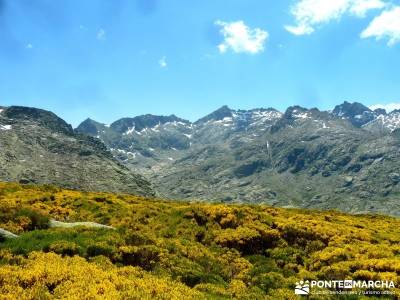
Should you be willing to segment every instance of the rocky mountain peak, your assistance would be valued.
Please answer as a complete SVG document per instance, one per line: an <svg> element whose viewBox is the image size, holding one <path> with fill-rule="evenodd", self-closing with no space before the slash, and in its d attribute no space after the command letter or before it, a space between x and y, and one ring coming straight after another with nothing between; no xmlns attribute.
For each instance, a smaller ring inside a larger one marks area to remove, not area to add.
<svg viewBox="0 0 400 300"><path fill-rule="evenodd" d="M335 107L332 113L339 116L353 116L358 114L362 114L367 111L368 112L372 112L370 111L372 110L360 103L356 102L351 103L347 101L345 101L345 102Z"/></svg>
<svg viewBox="0 0 400 300"><path fill-rule="evenodd" d="M387 113L385 109L377 108L379 109L375 109L374 112L376 115L387 115Z"/></svg>
<svg viewBox="0 0 400 300"><path fill-rule="evenodd" d="M38 123L41 125L46 127L51 130L56 132L60 132L66 134L73 134L73 130L71 125L67 123L52 112L40 109L28 107L18 106L12 106L4 109L3 116L7 117L7 118L19 121L33 121Z"/></svg>
<svg viewBox="0 0 400 300"><path fill-rule="evenodd" d="M209 121L220 121L224 119L224 118L228 118L233 116L233 111L226 105L225 105L221 107L208 115L202 118L195 122L197 124L201 123L205 123Z"/></svg>
<svg viewBox="0 0 400 300"><path fill-rule="evenodd" d="M370 109L362 104L357 102L351 103L346 101L342 104L336 106L332 112L334 116L349 120L355 127L360 127L374 120L375 116L376 116L374 112Z"/></svg>
<svg viewBox="0 0 400 300"><path fill-rule="evenodd" d="M152 128L158 125L162 125L171 122L171 123L175 122L185 124L189 124L190 122L186 120L180 118L174 115L166 116L159 116L150 114L146 114L132 118L123 118L114 122L110 126L110 128L117 132L122 134L133 130L139 132L146 128Z"/></svg>
<svg viewBox="0 0 400 300"><path fill-rule="evenodd" d="M89 118L88 118L80 124L75 130L76 132L83 133L91 135L96 136L101 128L103 128L105 125Z"/></svg>
<svg viewBox="0 0 400 300"><path fill-rule="evenodd" d="M299 106L292 106L288 108L287 109L285 112L283 117L287 119L296 119L300 118L301 119L310 118L310 115L311 113L309 109Z"/></svg>

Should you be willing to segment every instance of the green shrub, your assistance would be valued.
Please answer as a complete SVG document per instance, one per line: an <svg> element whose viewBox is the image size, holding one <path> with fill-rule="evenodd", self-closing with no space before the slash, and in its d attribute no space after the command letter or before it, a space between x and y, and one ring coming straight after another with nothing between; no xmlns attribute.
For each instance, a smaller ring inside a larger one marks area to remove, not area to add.
<svg viewBox="0 0 400 300"><path fill-rule="evenodd" d="M44 248L45 253L46 252L55 252L53 253L59 254L63 256L71 256L78 255L82 253L81 248L76 243L68 241L62 241L64 240L60 241L57 241L50 244Z"/></svg>
<svg viewBox="0 0 400 300"><path fill-rule="evenodd" d="M137 246L149 244L154 244L154 241L148 237L144 235L137 232L128 232L127 234L126 232L125 243L128 245Z"/></svg>
<svg viewBox="0 0 400 300"><path fill-rule="evenodd" d="M182 275L180 279L185 284L190 287L193 287L199 284L203 284L207 283L221 285L226 285L226 284L222 277L216 274L211 274L200 272L193 271Z"/></svg>
<svg viewBox="0 0 400 300"><path fill-rule="evenodd" d="M159 262L160 258L160 250L157 246L151 245L144 246L137 246L139 247L134 246L122 247L121 252L121 259L123 264L126 265L139 266L146 270L152 270L157 262Z"/></svg>
<svg viewBox="0 0 400 300"><path fill-rule="evenodd" d="M103 242L99 243L96 243L88 246L87 249L87 256L90 257L100 256L101 255L111 258L116 254L116 249L113 247Z"/></svg>
<svg viewBox="0 0 400 300"><path fill-rule="evenodd" d="M16 217L25 217L29 218L30 222L27 229L28 230L30 231L40 229L47 229L49 226L49 217L40 213L36 211L25 208L20 210L16 213Z"/></svg>
<svg viewBox="0 0 400 300"><path fill-rule="evenodd" d="M275 260L271 258L263 256L264 255L253 255L246 258L250 261L249 262L254 266L250 272L250 276L252 277L257 275L258 274L279 271L279 269L277 265Z"/></svg>
<svg viewBox="0 0 400 300"><path fill-rule="evenodd" d="M0 249L9 249L12 253L26 255L34 251L38 251L55 252L62 255L73 255L78 254L84 256L106 255L109 257L117 252L116 247L120 245L123 241L117 232L112 230L80 227L76 228L56 228L44 230L27 232L14 239L8 239L4 242L0 244Z"/></svg>
<svg viewBox="0 0 400 300"><path fill-rule="evenodd" d="M271 289L275 289L281 287L279 286L283 286L284 281L284 277L281 274L273 272L268 272L270 273L263 273L256 276L252 278L252 284L259 287L260 288L266 292L267 292Z"/></svg>
<svg viewBox="0 0 400 300"><path fill-rule="evenodd" d="M316 232L295 226L295 225L290 224L286 226L285 226L282 231L282 236L290 245L304 248L312 241L320 240L321 239ZM328 241L320 241L325 243Z"/></svg>

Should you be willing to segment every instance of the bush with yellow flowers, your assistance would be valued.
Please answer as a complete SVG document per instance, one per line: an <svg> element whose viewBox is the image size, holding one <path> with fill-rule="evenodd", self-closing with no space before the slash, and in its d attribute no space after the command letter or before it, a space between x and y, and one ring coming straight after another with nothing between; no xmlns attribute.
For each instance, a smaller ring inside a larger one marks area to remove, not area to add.
<svg viewBox="0 0 400 300"><path fill-rule="evenodd" d="M0 294L6 299L58 299L62 298L67 299L184 299L206 299L200 292L189 288L183 284L171 280L166 277L157 277L143 271L139 268L133 267L118 267L108 264L93 262L89 262L78 256L61 258L58 254L33 252L18 265L3 265L0 269Z"/></svg>
<svg viewBox="0 0 400 300"><path fill-rule="evenodd" d="M298 299L293 293L296 282L303 280L338 280L343 279L366 280L389 280L400 283L400 219L376 215L350 215L333 211L319 211L275 208L262 205L228 205L166 201L161 199L148 199L131 195L72 191L50 186L21 185L12 183L0 183L0 227L19 235L16 239L0 239L0 299ZM65 228L49 228L49 219L67 222L94 222L114 227L114 229L81 227ZM318 297L310 295L310 299L336 299L329 295ZM400 296L398 285L394 291Z"/></svg>

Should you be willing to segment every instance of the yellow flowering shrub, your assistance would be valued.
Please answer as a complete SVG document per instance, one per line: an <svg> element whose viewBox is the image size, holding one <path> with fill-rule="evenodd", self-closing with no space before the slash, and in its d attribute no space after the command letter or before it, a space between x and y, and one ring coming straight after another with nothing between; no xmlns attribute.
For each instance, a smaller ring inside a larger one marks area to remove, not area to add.
<svg viewBox="0 0 400 300"><path fill-rule="evenodd" d="M161 199L148 199L131 195L72 191L50 186L35 186L10 183L0 183L0 227L21 236L15 239L0 239L0 299L286 299L298 299L293 293L296 282L303 280L337 280L343 279L366 280L391 280L400 283L400 219L373 215L350 215L333 211L321 211L275 208L262 205L228 205L166 201ZM94 222L114 227L114 230L81 227L57 229L48 227L49 219L67 222ZM326 295L314 299L336 299ZM396 287L395 292L399 294L400 290Z"/></svg>
<svg viewBox="0 0 400 300"><path fill-rule="evenodd" d="M10 265L0 267L0 293L3 297L11 299L48 299L52 298L75 299L172 299L201 299L206 298L199 292L189 288L178 282L174 282L167 278L156 277L134 267L126 267L120 268L108 265L106 269L101 268L98 264L88 262L84 259L76 256L63 258L53 253L40 253L34 252L18 266Z"/></svg>

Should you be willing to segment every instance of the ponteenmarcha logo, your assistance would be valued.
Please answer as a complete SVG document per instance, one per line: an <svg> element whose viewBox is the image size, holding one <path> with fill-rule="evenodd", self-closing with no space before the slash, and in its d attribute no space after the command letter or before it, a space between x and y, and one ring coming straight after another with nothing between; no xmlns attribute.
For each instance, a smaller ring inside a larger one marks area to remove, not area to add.
<svg viewBox="0 0 400 300"><path fill-rule="evenodd" d="M391 294L390 289L395 289L395 283L392 281L361 281L347 280L313 281L306 281L302 281L296 282L295 289L295 295L305 295L314 294L318 291L313 292L313 288L335 291L339 294L354 294L354 292L345 292L353 289L364 290L368 290L361 293L368 294ZM382 289L389 289L386 291L382 291Z"/></svg>
<svg viewBox="0 0 400 300"><path fill-rule="evenodd" d="M301 281L300 282L296 282L295 290L295 294L298 295L308 295L310 291L309 281L304 281L306 282Z"/></svg>

